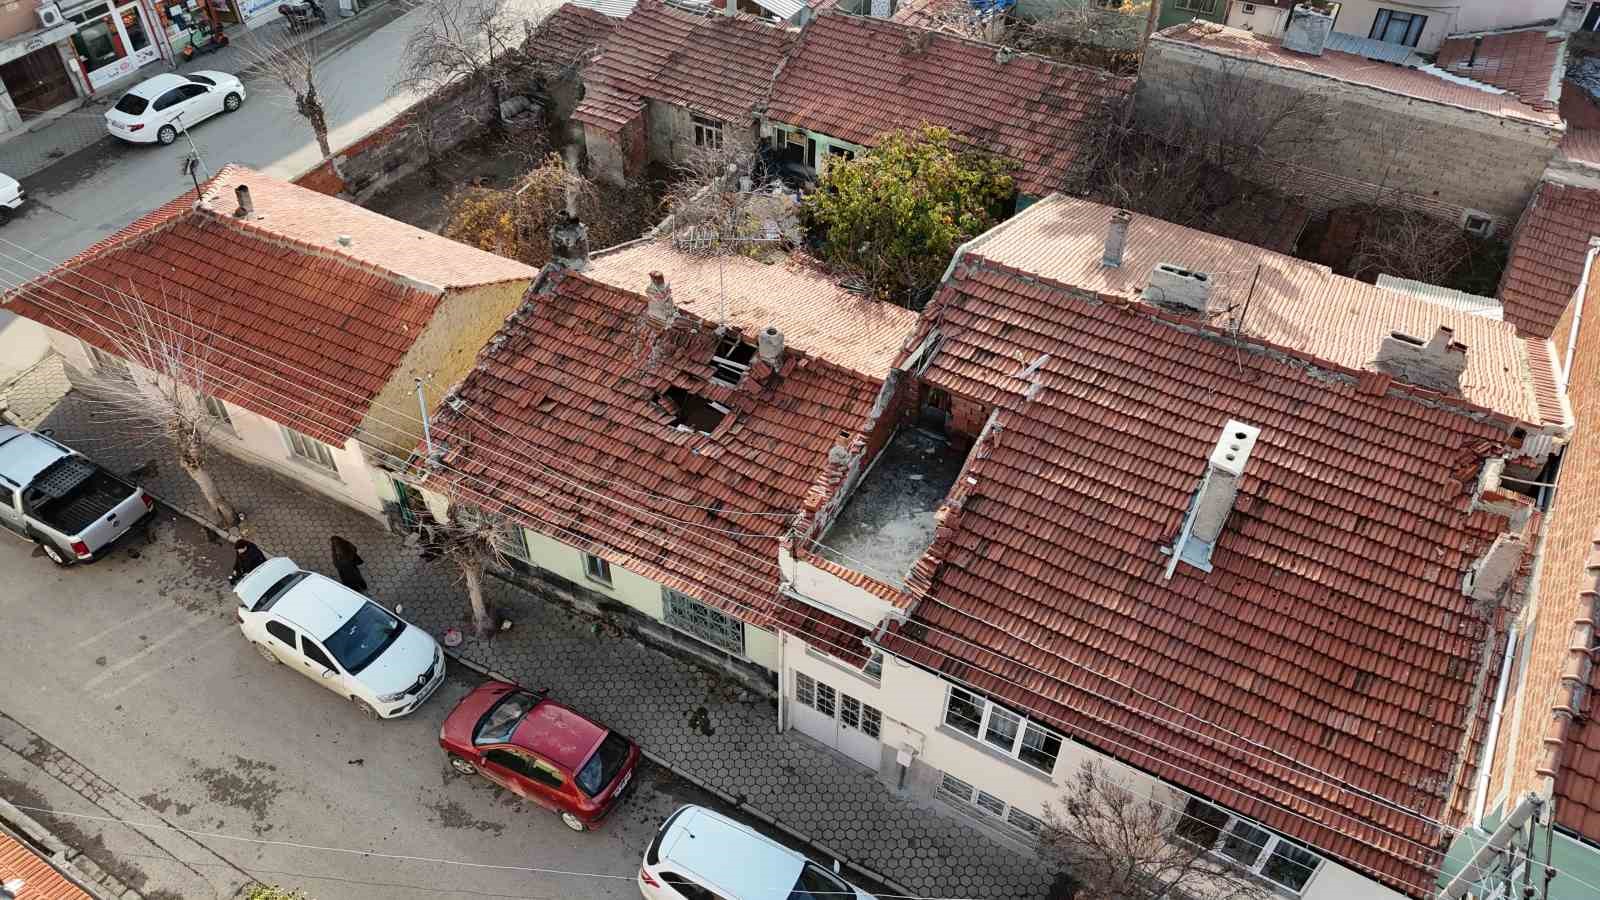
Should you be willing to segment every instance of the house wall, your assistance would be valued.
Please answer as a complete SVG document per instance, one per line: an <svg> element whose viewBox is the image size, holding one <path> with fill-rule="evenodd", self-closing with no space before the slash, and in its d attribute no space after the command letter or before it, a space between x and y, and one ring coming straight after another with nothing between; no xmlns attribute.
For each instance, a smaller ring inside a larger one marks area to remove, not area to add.
<svg viewBox="0 0 1600 900"><path fill-rule="evenodd" d="M647 107L649 142L649 157L651 161L664 164L669 164L687 159L695 151L693 114L687 108L658 101L650 100ZM753 142L756 138L756 129L753 121L743 126L736 122L723 121L724 141L736 140L738 133L743 127L745 139ZM716 117L704 116L709 120Z"/></svg>
<svg viewBox="0 0 1600 900"><path fill-rule="evenodd" d="M35 11L36 3L25 0L9 0L9 2L0 2L0 41L41 28Z"/></svg>
<svg viewBox="0 0 1600 900"><path fill-rule="evenodd" d="M1173 115L1180 106L1193 103L1195 86L1213 82L1216 71L1231 71L1264 82L1267 92L1328 102L1330 117L1322 132L1325 137L1291 165L1277 162L1288 174L1286 189L1304 196L1307 206L1322 211L1349 204L1375 202L1416 209L1458 224L1469 209L1493 216L1499 229L1510 229L1525 207L1561 136L1558 127L1517 121L1384 92L1294 70L1226 57L1183 43L1159 38L1152 40L1141 70L1136 91L1136 115L1153 125Z"/></svg>
<svg viewBox="0 0 1600 900"><path fill-rule="evenodd" d="M1211 4L1203 0L1164 0L1159 18L1158 29L1194 20L1213 21L1221 22L1226 12L1227 0L1212 0Z"/></svg>
<svg viewBox="0 0 1600 900"><path fill-rule="evenodd" d="M859 156L865 153L869 148L807 129L803 127L773 121L762 132L771 134L774 148L781 152L784 145L784 134L795 133L802 139L808 139L816 141L816 151L817 173L820 177L832 155L830 148L836 148L849 151Z"/></svg>
<svg viewBox="0 0 1600 900"><path fill-rule="evenodd" d="M1417 45L1417 51L1424 53L1434 53L1443 39L1450 34L1518 26L1558 18L1565 5L1565 0L1343 0L1334 24L1335 31L1368 38L1378 12L1383 9L1426 15L1428 19Z"/></svg>
<svg viewBox="0 0 1600 900"><path fill-rule="evenodd" d="M1265 3L1253 4L1232 0L1226 21L1229 26L1246 30L1265 36L1277 36L1282 34L1290 10L1271 6Z"/></svg>

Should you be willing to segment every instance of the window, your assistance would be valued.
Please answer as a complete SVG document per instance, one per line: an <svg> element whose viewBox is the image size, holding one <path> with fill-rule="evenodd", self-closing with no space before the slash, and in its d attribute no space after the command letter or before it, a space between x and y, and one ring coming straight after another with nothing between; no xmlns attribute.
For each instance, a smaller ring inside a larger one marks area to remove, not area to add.
<svg viewBox="0 0 1600 900"><path fill-rule="evenodd" d="M1044 823L1039 818L1022 812L1013 808L1006 817L1007 823L1020 830L1036 837L1042 834Z"/></svg>
<svg viewBox="0 0 1600 900"><path fill-rule="evenodd" d="M983 811L1002 818L1006 810L1006 804L994 796L980 790L975 796L975 805Z"/></svg>
<svg viewBox="0 0 1600 900"><path fill-rule="evenodd" d="M251 609L256 612L263 612L271 608L283 594L295 585L309 576L308 572L300 571L284 576L268 588L257 600L255 604Z"/></svg>
<svg viewBox="0 0 1600 900"><path fill-rule="evenodd" d="M541 760L535 759L529 761L530 770L529 779L552 788L560 788L565 783L565 779L561 772L551 764Z"/></svg>
<svg viewBox="0 0 1600 900"><path fill-rule="evenodd" d="M828 900L841 897L856 896L855 891L847 884L816 864L808 861L804 866L793 889L788 896L788 900Z"/></svg>
<svg viewBox="0 0 1600 900"><path fill-rule="evenodd" d="M155 111L161 111L169 108L175 105L185 98L180 88L174 88L164 93L154 101L151 108Z"/></svg>
<svg viewBox="0 0 1600 900"><path fill-rule="evenodd" d="M536 771L533 762L521 754L506 749L491 749L484 754L485 761L510 771L518 775L532 779L538 777L533 773Z"/></svg>
<svg viewBox="0 0 1600 900"><path fill-rule="evenodd" d="M591 757L576 774L576 783L589 796L597 795L613 782L631 753L631 746L627 740L614 732L609 732Z"/></svg>
<svg viewBox="0 0 1600 900"><path fill-rule="evenodd" d="M968 803L972 801L975 791L972 785L954 777L948 773L943 773L940 787L940 791L950 797Z"/></svg>
<svg viewBox="0 0 1600 900"><path fill-rule="evenodd" d="M1035 816L1016 810L999 798L947 773L942 773L938 793L945 799L982 814L982 818L991 823L1008 825L1029 838L1037 838L1043 831L1043 822Z"/></svg>
<svg viewBox="0 0 1600 900"><path fill-rule="evenodd" d="M744 654L744 637L743 622L719 612L675 590L664 588L665 610L665 622L715 646L739 655ZM825 712L832 716L832 689L828 688L829 707ZM822 692L819 684L818 707L821 712Z"/></svg>
<svg viewBox="0 0 1600 900"><path fill-rule="evenodd" d="M497 534L497 544L500 550L509 557L524 562L531 562L531 555L527 544L526 533L520 524L512 522L504 525Z"/></svg>
<svg viewBox="0 0 1600 900"><path fill-rule="evenodd" d="M131 372L126 362L120 358L103 351L91 345L86 345L96 371L102 376L126 380L132 380Z"/></svg>
<svg viewBox="0 0 1600 900"><path fill-rule="evenodd" d="M1369 38L1410 47L1416 47L1427 21L1427 16L1412 13L1395 11L1386 9L1378 9Z"/></svg>
<svg viewBox="0 0 1600 900"><path fill-rule="evenodd" d="M324 640L328 651L352 674L358 674L375 660L397 640L406 627L405 623L383 608L369 600Z"/></svg>
<svg viewBox="0 0 1600 900"><path fill-rule="evenodd" d="M201 399L204 411L211 419L219 423L231 426L232 422L224 402L214 396L202 394Z"/></svg>
<svg viewBox="0 0 1600 900"><path fill-rule="evenodd" d="M694 133L694 139L696 147L706 147L712 149L721 149L723 145L723 122L695 115L691 117Z"/></svg>
<svg viewBox="0 0 1600 900"><path fill-rule="evenodd" d="M855 152L847 148L834 145L828 145L828 152L830 160L835 158L847 161L855 159Z"/></svg>
<svg viewBox="0 0 1600 900"><path fill-rule="evenodd" d="M474 743L480 745L509 741L511 735L526 713L538 705L539 699L530 693L519 691L508 694L489 711L478 723L475 729Z"/></svg>
<svg viewBox="0 0 1600 900"><path fill-rule="evenodd" d="M1462 225L1467 232L1476 236L1486 238L1492 235L1494 228L1494 221L1492 217L1476 211L1469 210L1464 214Z"/></svg>
<svg viewBox="0 0 1600 900"><path fill-rule="evenodd" d="M180 94L182 101L190 100L208 93L208 88L199 84L188 84L176 89Z"/></svg>
<svg viewBox="0 0 1600 900"><path fill-rule="evenodd" d="M876 739L880 737L881 731L881 712L870 705L862 704L862 717L860 730L867 736Z"/></svg>
<svg viewBox="0 0 1600 900"><path fill-rule="evenodd" d="M1244 3L1242 6L1242 13L1246 15L1253 15L1256 11L1256 6L1252 3Z"/></svg>
<svg viewBox="0 0 1600 900"><path fill-rule="evenodd" d="M1064 739L1059 735L970 691L952 686L948 694L944 721L946 725L972 737L981 739L987 744L1047 774L1052 772L1062 749Z"/></svg>
<svg viewBox="0 0 1600 900"><path fill-rule="evenodd" d="M292 457L336 473L337 469L330 448L325 444L280 425Z"/></svg>
<svg viewBox="0 0 1600 900"><path fill-rule="evenodd" d="M1210 849L1215 853L1291 892L1298 893L1307 885L1322 861L1321 857L1298 842L1276 834L1252 822L1241 819L1203 800L1191 797L1184 810L1184 817L1175 830L1179 837Z"/></svg>
<svg viewBox="0 0 1600 900"><path fill-rule="evenodd" d="M818 682L817 687L817 701L816 708L818 712L830 718L834 715L837 703L837 692L830 685Z"/></svg>
<svg viewBox="0 0 1600 900"><path fill-rule="evenodd" d="M1123 0L1095 0L1095 6L1104 9L1120 9L1123 5Z"/></svg>
<svg viewBox="0 0 1600 900"><path fill-rule="evenodd" d="M1211 13L1215 12L1217 0L1174 0L1174 8L1180 10L1201 13Z"/></svg>
<svg viewBox="0 0 1600 900"><path fill-rule="evenodd" d="M811 676L796 672L796 700L807 707L816 708L815 694L816 682Z"/></svg>
<svg viewBox="0 0 1600 900"><path fill-rule="evenodd" d="M737 386L743 377L756 353L756 348L741 339L739 334L735 332L723 338L714 353L712 363L714 369L713 380L731 387Z"/></svg>
<svg viewBox="0 0 1600 900"><path fill-rule="evenodd" d="M326 669L335 669L334 664L320 648L308 638L302 638L301 645L302 653L310 660Z"/></svg>
<svg viewBox="0 0 1600 900"><path fill-rule="evenodd" d="M861 719L861 705L859 700L847 694L842 697L839 718L841 723L845 726L859 730Z"/></svg>
<svg viewBox="0 0 1600 900"><path fill-rule="evenodd" d="M612 584L612 576L609 563L600 557L585 553L583 557L585 573L589 579L609 586Z"/></svg>
<svg viewBox="0 0 1600 900"><path fill-rule="evenodd" d="M661 871L658 876L663 883L671 886L676 892L687 900L723 900L718 895L674 872L668 871Z"/></svg>
<svg viewBox="0 0 1600 900"><path fill-rule="evenodd" d="M863 673L870 679L874 681L881 681L883 664L883 655L881 651L874 651L864 666Z"/></svg>
<svg viewBox="0 0 1600 900"><path fill-rule="evenodd" d="M296 636L294 631L286 625L277 621L268 621L265 628L269 635L291 649L296 646Z"/></svg>

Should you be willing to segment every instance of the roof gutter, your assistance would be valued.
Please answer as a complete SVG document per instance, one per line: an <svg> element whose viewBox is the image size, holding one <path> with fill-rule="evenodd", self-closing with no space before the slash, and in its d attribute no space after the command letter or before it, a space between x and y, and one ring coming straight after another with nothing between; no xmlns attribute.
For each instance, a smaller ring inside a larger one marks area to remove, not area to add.
<svg viewBox="0 0 1600 900"><path fill-rule="evenodd" d="M1517 628L1514 623L1508 630L1507 640L1494 701L1490 711L1489 729L1477 768L1477 783L1475 788L1471 821L1473 826L1481 827L1487 802L1487 792L1490 785L1490 768L1493 762L1500 726L1502 710L1507 691L1508 678L1518 635Z"/></svg>
<svg viewBox="0 0 1600 900"><path fill-rule="evenodd" d="M1576 304L1562 361L1560 384L1563 395L1567 392L1576 344L1583 313L1584 305L1591 273L1596 255L1600 252L1600 237L1591 237L1576 298Z"/></svg>

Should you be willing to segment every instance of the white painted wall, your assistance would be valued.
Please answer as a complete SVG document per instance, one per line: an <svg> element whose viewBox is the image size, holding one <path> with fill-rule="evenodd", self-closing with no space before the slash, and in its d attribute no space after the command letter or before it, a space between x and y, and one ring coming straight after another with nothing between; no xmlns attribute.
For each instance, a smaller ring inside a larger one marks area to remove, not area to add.
<svg viewBox="0 0 1600 900"><path fill-rule="evenodd" d="M825 570L821 569L804 559L794 560L792 588L826 612L840 614L867 628L874 628L894 608L892 603Z"/></svg>
<svg viewBox="0 0 1600 900"><path fill-rule="evenodd" d="M1252 4L1234 0L1230 7L1226 21L1227 26L1244 29L1265 36L1278 36L1282 34L1289 10L1264 4Z"/></svg>
<svg viewBox="0 0 1600 900"><path fill-rule="evenodd" d="M48 329L33 320L21 317L7 311L0 310L0 384L7 382L38 362L49 350L51 345Z"/></svg>
<svg viewBox="0 0 1600 900"><path fill-rule="evenodd" d="M1435 52L1445 36L1459 32L1478 31L1525 25L1538 21L1558 18L1565 5L1565 0L1343 0L1333 30L1361 37L1368 37L1379 9L1426 15L1428 19L1417 46L1418 52L1429 53Z"/></svg>

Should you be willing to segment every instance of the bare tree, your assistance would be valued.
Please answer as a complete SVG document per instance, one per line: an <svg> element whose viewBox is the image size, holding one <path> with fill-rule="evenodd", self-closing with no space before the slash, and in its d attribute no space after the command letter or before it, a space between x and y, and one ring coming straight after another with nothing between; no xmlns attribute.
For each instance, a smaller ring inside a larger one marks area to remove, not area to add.
<svg viewBox="0 0 1600 900"><path fill-rule="evenodd" d="M1048 16L1032 21L1018 19L1008 27L1004 41L1026 51L1073 63L1097 65L1125 74L1136 73L1148 14L1154 5L1150 0L1127 0L1119 6L1106 7L1087 2L1058 4Z"/></svg>
<svg viewBox="0 0 1600 900"><path fill-rule="evenodd" d="M704 253L745 252L760 246L795 245L803 238L795 199L782 190L779 182L760 168L755 141L748 133L728 133L724 139L696 147L672 166L672 179L667 186L661 203L669 214L654 230L654 235L682 249Z"/></svg>
<svg viewBox="0 0 1600 900"><path fill-rule="evenodd" d="M239 524L239 512L220 490L209 469L213 434L222 426L216 393L238 381L227 376L221 357L229 353L212 339L214 318L187 301L168 294L159 305L145 301L134 288L102 291L108 326L100 331L110 344L110 355L131 365L109 362L88 375L93 402L108 406L120 415L123 433L151 444L170 439L179 465L195 483L205 499L208 512L220 527L231 528Z"/></svg>
<svg viewBox="0 0 1600 900"><path fill-rule="evenodd" d="M534 60L521 50L535 29L555 6L553 0L514 2L507 0L423 0L423 21L406 41L400 73L391 90L430 96L448 87L462 85L465 90L486 90L490 108L469 113L481 124L497 124L500 120L500 108L508 83L518 75L536 75Z"/></svg>
<svg viewBox="0 0 1600 900"><path fill-rule="evenodd" d="M518 526L503 515L486 511L480 507L459 503L451 503L446 521L429 520L418 525L419 535L428 553L440 556L455 566L466 586L474 634L481 638L488 638L498 630L509 627L509 622L502 622L484 598L483 579L488 567L510 567L503 550L509 536Z"/></svg>
<svg viewBox="0 0 1600 900"><path fill-rule="evenodd" d="M1081 885L1075 900L1184 900L1191 897L1205 897L1209 900L1264 900L1271 895L1250 874L1213 854L1210 846L1217 833L1156 798L1141 798L1106 771L1102 763L1088 760L1064 788L1058 804L1046 807L1046 824L1040 845L1042 853L1065 867L1073 881Z"/></svg>
<svg viewBox="0 0 1600 900"><path fill-rule="evenodd" d="M293 104L294 111L308 123L315 135L323 160L332 157L329 136L327 101L318 86L318 56L315 38L292 44L286 37L267 37L245 49L246 65L254 68L282 89Z"/></svg>
<svg viewBox="0 0 1600 900"><path fill-rule="evenodd" d="M1473 253L1472 242L1458 226L1415 210L1369 206L1340 210L1341 215L1353 215L1361 218L1361 229L1349 267L1352 276L1373 282L1380 273L1440 285L1447 284Z"/></svg>

